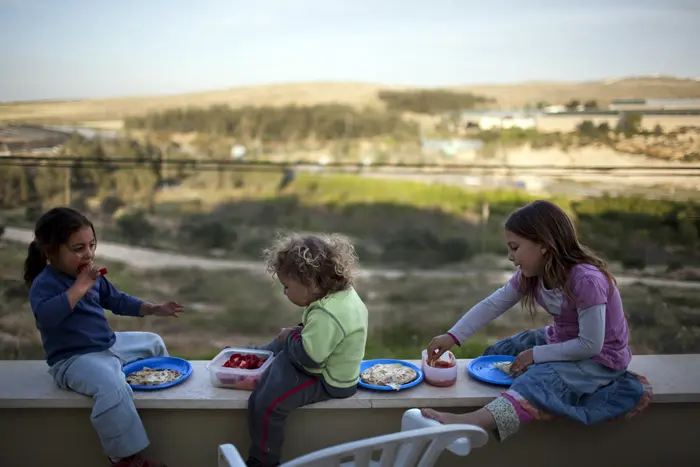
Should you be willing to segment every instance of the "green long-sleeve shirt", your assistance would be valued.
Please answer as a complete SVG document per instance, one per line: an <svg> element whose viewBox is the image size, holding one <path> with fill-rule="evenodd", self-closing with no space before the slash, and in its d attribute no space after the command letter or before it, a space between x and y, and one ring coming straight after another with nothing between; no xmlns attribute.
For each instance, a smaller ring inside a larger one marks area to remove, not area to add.
<svg viewBox="0 0 700 467"><path fill-rule="evenodd" d="M368 328L368 310L354 288L349 289L329 295L310 304L303 312L301 333L295 332L290 335L287 342L291 352L308 373L321 374L327 385L339 388L348 388L357 385L360 371L360 364L364 357Z"/></svg>

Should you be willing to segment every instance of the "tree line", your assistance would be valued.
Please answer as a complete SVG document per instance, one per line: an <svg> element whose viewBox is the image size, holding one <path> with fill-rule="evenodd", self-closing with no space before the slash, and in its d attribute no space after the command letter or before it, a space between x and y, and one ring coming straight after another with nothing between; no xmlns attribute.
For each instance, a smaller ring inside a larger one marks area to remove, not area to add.
<svg viewBox="0 0 700 467"><path fill-rule="evenodd" d="M435 115L472 109L478 106L494 103L495 99L466 92L456 92L445 90L421 90L397 91L383 90L378 93L379 99L383 101L389 111L398 112L410 112L414 113Z"/></svg>
<svg viewBox="0 0 700 467"><path fill-rule="evenodd" d="M217 105L206 108L177 108L124 118L125 129L176 132L196 132L219 136L232 137L244 143L257 142L288 142L310 140L325 142L344 139L365 139L388 135L403 139L417 139L419 134L418 125L402 118L402 114L408 112L433 115L464 110L495 102L490 98L469 93L443 90L414 90L402 91L382 90L377 95L385 105L385 109L370 108L358 109L348 105L336 104L322 104L311 106L290 105L281 107L265 106L258 107L250 106L235 108L225 105Z"/></svg>
<svg viewBox="0 0 700 467"><path fill-rule="evenodd" d="M386 135L392 135L403 139L408 138L417 139L419 134L418 126L414 123L402 119L400 114L371 108L357 109L346 105L332 104L324 104L312 106L297 106L273 107L269 106L257 107L248 106L240 108L219 105L206 108L179 108L149 113L143 116L127 117L124 122L125 128L155 131L186 132L196 132L225 137L233 137L244 144L252 142L286 142L312 140L324 142L345 139L363 139Z"/></svg>

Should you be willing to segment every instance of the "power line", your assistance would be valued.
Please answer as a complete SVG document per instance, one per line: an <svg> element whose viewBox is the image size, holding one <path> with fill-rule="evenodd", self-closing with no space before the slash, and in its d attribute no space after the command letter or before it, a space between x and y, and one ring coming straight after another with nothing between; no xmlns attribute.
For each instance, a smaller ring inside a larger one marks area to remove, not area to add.
<svg viewBox="0 0 700 467"><path fill-rule="evenodd" d="M168 158L167 166L202 171L278 172L292 167L302 170L322 170L332 172L347 172L354 173L359 172L383 174L452 175L476 173L526 173L530 175L553 175L583 173L592 173L630 176L634 175L655 176L700 176L700 165L689 165L666 167L642 165L632 166L587 166L531 165L449 164L442 165L428 164L400 164L376 163L366 166L360 163L332 162L323 165L310 161L271 162L265 161L242 161L226 159L176 159ZM164 159L124 158L107 157L96 159L71 156L42 156L11 155L0 157L0 166L16 166L62 168L111 169L140 169L155 168L164 163Z"/></svg>
<svg viewBox="0 0 700 467"><path fill-rule="evenodd" d="M494 174L511 175L518 174L536 176L568 176L584 174L615 176L676 177L700 177L700 168L687 170L677 171L673 169L625 168L615 169L592 167L579 168L571 167L505 166L476 167L468 166L426 171L421 171L409 168L394 167L388 170L378 170L371 168L363 168L356 166L328 166L323 168L323 173L352 174L362 173L380 175L431 176L485 175ZM63 162L4 161L0 158L0 166L42 168L86 169L103 170L151 170L160 164L158 162L109 164L102 162L79 162L75 163ZM173 164L168 161L168 166L179 165L185 169L205 172L280 173L289 168L289 164L281 165L231 165L199 164L195 165L181 164ZM297 166L298 171L319 172L319 166Z"/></svg>
<svg viewBox="0 0 700 467"><path fill-rule="evenodd" d="M60 168L87 169L110 170L122 170L133 169L150 170L155 166L164 165L162 161L138 163L120 163L116 164L109 162L102 162L98 161L90 162L56 162L10 161L5 161L0 158L0 166L21 167ZM169 161L166 163L170 167L175 165L179 165L186 169L193 169L198 171L257 172L272 172L277 173L281 171L281 168L277 166L246 166L234 167L222 165L218 166L209 164L204 165L180 164L174 164Z"/></svg>

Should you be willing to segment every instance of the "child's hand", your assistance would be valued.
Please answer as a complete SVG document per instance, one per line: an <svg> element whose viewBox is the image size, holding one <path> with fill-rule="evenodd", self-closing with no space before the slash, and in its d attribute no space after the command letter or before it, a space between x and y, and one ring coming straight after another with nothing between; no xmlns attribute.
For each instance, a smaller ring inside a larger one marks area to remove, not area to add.
<svg viewBox="0 0 700 467"><path fill-rule="evenodd" d="M438 360L444 353L452 348L455 344L454 339L448 334L443 334L433 338L430 343L427 350L428 358L427 356L428 363Z"/></svg>
<svg viewBox="0 0 700 467"><path fill-rule="evenodd" d="M282 328L278 336L279 341L282 343L286 342L288 335L296 328L292 327L287 327L289 328Z"/></svg>
<svg viewBox="0 0 700 467"><path fill-rule="evenodd" d="M184 306L176 302L171 302L164 303L152 306L149 314L156 316L169 317L176 317L177 319L179 313L183 311Z"/></svg>
<svg viewBox="0 0 700 467"><path fill-rule="evenodd" d="M81 289L86 291L92 288L92 287L96 282L98 278L102 275L101 269L93 264L90 264L80 269L80 271L76 277L75 285Z"/></svg>
<svg viewBox="0 0 700 467"><path fill-rule="evenodd" d="M522 352L518 355L513 363L511 368L511 372L516 375L521 373L525 371L530 365L534 364L534 353L532 349L529 349Z"/></svg>
<svg viewBox="0 0 700 467"><path fill-rule="evenodd" d="M74 283L66 292L71 309L73 309L77 304L94 285L102 274L100 269L91 264L80 269L77 275Z"/></svg>

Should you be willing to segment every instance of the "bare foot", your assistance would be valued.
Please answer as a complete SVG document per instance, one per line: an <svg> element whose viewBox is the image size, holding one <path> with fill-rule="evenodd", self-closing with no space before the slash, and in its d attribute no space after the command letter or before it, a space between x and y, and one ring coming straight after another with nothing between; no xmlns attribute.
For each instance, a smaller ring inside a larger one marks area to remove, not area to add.
<svg viewBox="0 0 700 467"><path fill-rule="evenodd" d="M458 424L467 423L468 415L470 414L457 414L435 411L437 410L427 409L420 409L423 416L430 419L435 420L442 424Z"/></svg>

